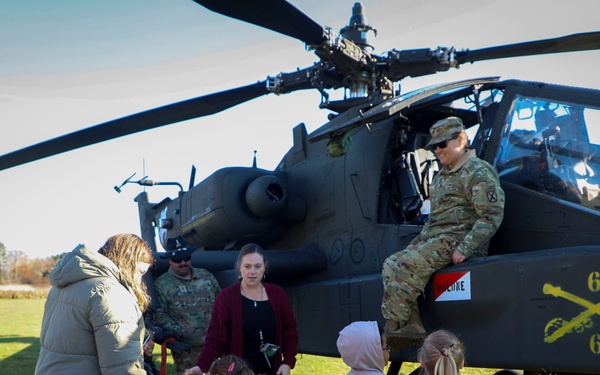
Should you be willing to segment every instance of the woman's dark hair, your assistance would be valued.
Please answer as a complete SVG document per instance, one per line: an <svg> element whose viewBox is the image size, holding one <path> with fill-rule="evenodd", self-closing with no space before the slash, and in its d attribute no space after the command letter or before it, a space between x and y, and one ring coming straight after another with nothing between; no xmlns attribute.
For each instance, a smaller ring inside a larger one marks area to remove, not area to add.
<svg viewBox="0 0 600 375"><path fill-rule="evenodd" d="M210 367L209 372L210 375L254 375L254 373L243 359L233 355L226 355L215 361L214 361Z"/></svg>

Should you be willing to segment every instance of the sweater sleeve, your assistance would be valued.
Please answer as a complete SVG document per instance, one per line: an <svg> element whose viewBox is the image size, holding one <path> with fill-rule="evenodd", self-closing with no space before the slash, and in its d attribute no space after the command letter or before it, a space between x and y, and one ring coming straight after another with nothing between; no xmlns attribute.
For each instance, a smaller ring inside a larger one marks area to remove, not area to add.
<svg viewBox="0 0 600 375"><path fill-rule="evenodd" d="M296 356L298 349L298 338L297 323L290 303L286 293L282 288L276 285L271 286L277 291L277 300L279 307L279 313L277 318L281 320L281 336L282 340L281 344L283 359L282 363L294 368L296 361Z"/></svg>
<svg viewBox="0 0 600 375"><path fill-rule="evenodd" d="M196 364L203 372L207 373L212 363L226 351L227 347L232 314L231 315L230 303L231 295L230 290L225 289L216 298L206 336L204 345Z"/></svg>

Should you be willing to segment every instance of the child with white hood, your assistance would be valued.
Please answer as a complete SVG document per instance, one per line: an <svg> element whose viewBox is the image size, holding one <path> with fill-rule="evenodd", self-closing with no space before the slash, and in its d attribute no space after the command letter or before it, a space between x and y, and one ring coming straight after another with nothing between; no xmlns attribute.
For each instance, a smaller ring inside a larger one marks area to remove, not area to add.
<svg viewBox="0 0 600 375"><path fill-rule="evenodd" d="M383 370L387 366L390 356L390 348L387 344L387 341L382 329L378 326L377 322L371 321L357 321L348 325L339 332L339 336L337 342L337 347L342 359L351 369L348 375L384 374Z"/></svg>

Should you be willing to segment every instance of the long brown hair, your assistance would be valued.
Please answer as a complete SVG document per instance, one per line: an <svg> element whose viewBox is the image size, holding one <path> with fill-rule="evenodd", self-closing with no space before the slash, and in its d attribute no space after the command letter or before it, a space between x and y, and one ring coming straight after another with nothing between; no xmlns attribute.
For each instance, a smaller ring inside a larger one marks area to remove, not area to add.
<svg viewBox="0 0 600 375"><path fill-rule="evenodd" d="M462 342L451 332L442 329L432 333L425 339L423 344L419 351L418 356L423 368L423 372L427 375L454 375L458 374L460 369L464 364L464 350Z"/></svg>
<svg viewBox="0 0 600 375"><path fill-rule="evenodd" d="M137 264L141 262L152 265L154 261L152 251L148 246L145 241L135 234L125 233L109 237L103 246L97 251L112 261L120 271L123 278L137 298L138 304L142 311L146 310L150 302L150 298L145 282L140 283L136 282Z"/></svg>

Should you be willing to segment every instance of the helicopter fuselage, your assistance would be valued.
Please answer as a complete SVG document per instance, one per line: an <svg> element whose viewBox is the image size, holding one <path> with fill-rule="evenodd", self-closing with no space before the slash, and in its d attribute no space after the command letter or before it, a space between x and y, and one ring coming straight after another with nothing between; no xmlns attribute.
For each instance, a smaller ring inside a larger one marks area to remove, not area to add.
<svg viewBox="0 0 600 375"><path fill-rule="evenodd" d="M600 333L596 327L600 286L600 185L600 132L595 121L600 119L600 91L518 81L493 80L436 87L406 107L401 105L403 97L362 109L378 114L396 104L395 108L371 123L360 123L368 116L334 119L310 136L302 123L293 130L294 144L274 171L241 167L221 169L177 198L156 204L140 203L140 212L150 207L160 242L180 235L197 250L193 257L195 264L213 272L224 286L237 281L233 266L239 247L253 241L266 248L270 271L267 278L286 287L298 321L301 353L338 357L335 341L340 329L355 320L374 320L383 323L380 307L382 292L381 269L384 258L404 248L426 222L428 184L440 166L431 150L426 149L429 125L449 115L462 117L476 154L497 167L506 196L505 220L490 245L488 258L471 259L458 266L449 266L435 273L420 301L422 321L428 329L446 328L458 333L469 348L469 366L597 373ZM327 139L313 139L345 127L352 143L343 156L331 157L327 152ZM414 347L393 353L393 361L416 361Z"/></svg>

